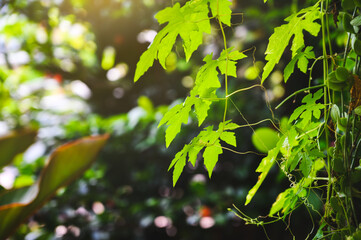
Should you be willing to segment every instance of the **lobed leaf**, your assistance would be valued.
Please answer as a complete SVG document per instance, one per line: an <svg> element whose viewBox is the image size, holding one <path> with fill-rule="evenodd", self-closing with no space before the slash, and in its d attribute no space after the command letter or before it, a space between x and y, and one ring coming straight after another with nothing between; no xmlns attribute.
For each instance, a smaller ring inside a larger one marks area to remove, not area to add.
<svg viewBox="0 0 361 240"><path fill-rule="evenodd" d="M261 173L258 178L258 180L254 187L249 191L247 197L246 195L246 200L245 205L248 205L263 182L268 174L268 173L276 161L278 155L280 151L281 146L285 139L285 137L282 137L279 141L276 147L269 151L267 157L263 158L261 162L256 170L256 172L261 172Z"/></svg>
<svg viewBox="0 0 361 240"><path fill-rule="evenodd" d="M302 156L301 164L300 164L299 168L304 176L306 177L309 176L309 175L311 171L313 162L309 155L307 153L303 153Z"/></svg>
<svg viewBox="0 0 361 240"><path fill-rule="evenodd" d="M224 126L227 125L234 129L240 126L230 122L221 122L217 131L213 130L213 126L209 126L199 133L190 143L185 145L181 151L177 153L175 157L172 161L168 169L168 171L172 168L174 168L173 173L173 186L175 185L179 178L187 162L187 157L189 162L194 166L198 155L201 150L204 149L203 155L204 163L210 178L215 166L218 161L218 156L223 153L222 146L221 148L220 139L231 145L236 147L236 139L234 133L232 132L225 131Z"/></svg>
<svg viewBox="0 0 361 240"><path fill-rule="evenodd" d="M319 9L318 4L301 10L297 13L292 15L285 19L287 23L279 27L275 28L274 32L270 37L268 46L265 53L267 62L264 68L264 71L262 75L262 82L266 79L279 61L290 41L293 36L291 47L292 53L292 58L296 55L298 50L304 46L304 38L303 31L308 31L312 36L317 36L320 30L320 23L314 22L320 18Z"/></svg>
<svg viewBox="0 0 361 240"><path fill-rule="evenodd" d="M231 26L231 17L232 11L229 7L233 4L228 0L210 0L210 8L214 17L219 17L220 21L225 24L229 26Z"/></svg>
<svg viewBox="0 0 361 240"><path fill-rule="evenodd" d="M317 99L318 101L323 95L323 90L321 89L312 95L312 93L311 93L307 95L303 98L302 103L306 103L295 109L295 110L292 114L289 119L289 123L299 118L303 119L304 122L309 123L311 120L313 115L316 119L319 119L321 115L321 111L320 110L325 108L324 104L316 103Z"/></svg>
<svg viewBox="0 0 361 240"><path fill-rule="evenodd" d="M236 145L236 140L235 133L233 132L222 132L221 136L220 134L220 139L227 143L228 144L233 146L236 147L237 143Z"/></svg>
<svg viewBox="0 0 361 240"><path fill-rule="evenodd" d="M186 99L184 103L178 104L166 113L159 124L159 126L164 124L168 125L166 132L166 146L168 147L180 131L182 124L186 124L193 106L198 119L198 125L200 126L208 115L208 111L212 102L209 98L217 98L216 90L221 87L221 84L218 77L218 68L222 73L227 62L229 66L235 66L227 70L228 75L232 76L236 76L236 66L235 68L236 61L246 57L244 54L237 51L233 51L232 48L223 51L218 59L212 60L213 54L209 54L204 58L205 64L200 69L197 75L194 88L190 91L190 96Z"/></svg>
<svg viewBox="0 0 361 240"><path fill-rule="evenodd" d="M211 178L212 173L215 166L218 161L218 156L223 153L219 140L217 140L212 146L206 147L204 153L203 152L204 163L208 171L209 178Z"/></svg>
<svg viewBox="0 0 361 240"><path fill-rule="evenodd" d="M294 69L297 61L297 66L304 74L305 72L306 74L309 61L308 59L312 59L315 58L315 55L313 51L313 47L309 46L303 51L305 52L302 52L302 48L299 49L296 54L292 59L287 65L284 70L284 81L286 82L294 71Z"/></svg>
<svg viewBox="0 0 361 240"><path fill-rule="evenodd" d="M160 24L168 23L157 35L149 47L141 56L136 68L134 80L135 82L153 65L154 61L158 59L163 68L166 68L165 62L173 47L178 36L182 38L187 62L189 60L192 54L202 43L203 33L210 33L210 23L208 17L208 8L207 1L202 0L200 1L192 1L188 2L183 6L181 8L179 3L174 4L174 6L166 8L156 14L155 17Z"/></svg>

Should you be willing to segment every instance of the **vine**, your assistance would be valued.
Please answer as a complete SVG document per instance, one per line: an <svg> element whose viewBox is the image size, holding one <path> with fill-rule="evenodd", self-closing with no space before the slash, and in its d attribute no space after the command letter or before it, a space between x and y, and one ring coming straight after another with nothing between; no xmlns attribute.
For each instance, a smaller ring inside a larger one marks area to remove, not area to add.
<svg viewBox="0 0 361 240"><path fill-rule="evenodd" d="M180 131L183 124L187 124L190 112L194 111L197 117L199 127L204 123L213 102L224 101L223 117L217 126L211 125L205 128L176 154L168 169L173 169L173 186L177 182L187 162L195 166L198 155L203 151L204 163L210 178L220 155L225 149L238 154L253 153L250 151L242 153L224 146L224 142L236 148L237 144L234 130L243 127L252 127L269 120L279 132L279 140L263 159L256 170L260 174L257 182L247 195L245 205L250 203L274 165L278 165L290 182L290 187L278 195L269 212L267 221L263 218L252 218L244 214L235 206L233 211L247 223L262 226L279 221L283 221L296 209L304 205L314 223L310 210L314 212L320 217L317 233L310 232L308 236L314 235L312 239L361 239L359 204L355 204L355 200L361 198L361 191L357 185L361 180L361 165L358 161L361 157L361 81L359 77L360 71L361 41L361 25L360 0L342 0L341 7L332 1L335 11L331 13L330 8L331 0L320 0L286 18L284 24L275 28L269 40L265 58L267 62L264 68L260 84L229 93L228 85L229 77L237 78L236 65L239 61L247 57L244 53L228 47L224 27L231 27L231 3L227 0L189 0L182 6L178 3L161 11L155 16L160 24L168 23L157 35L148 49L140 57L135 74L135 82L151 67L156 59L166 69L165 60L172 50L178 36L182 39L185 56L187 62L202 43L204 34L211 34L211 21L216 20L223 39L224 49L216 60L211 53L202 60L206 63L198 70L194 86L185 101L175 106L165 114L159 125L167 125L165 136L167 148ZM278 63L291 42L292 59L284 69L284 79L287 83L296 68L309 76L309 87L298 90L287 97L278 105L276 109L296 94L308 93L302 100L302 104L295 109L284 126L278 127L271 118L254 123L249 123L230 97L258 86L264 89L263 84ZM330 18L337 22L341 17L344 32L348 34L347 42L343 53L333 53ZM314 50L317 46L306 46L304 38L305 31L315 38L320 37L323 55L316 57ZM227 119L227 112L231 102L247 124L239 125ZM312 71L316 63L322 59L322 79L312 79ZM319 197L324 206L323 212L313 206L309 199L311 193ZM216 90L222 87L219 74L224 75L224 97L218 97Z"/></svg>

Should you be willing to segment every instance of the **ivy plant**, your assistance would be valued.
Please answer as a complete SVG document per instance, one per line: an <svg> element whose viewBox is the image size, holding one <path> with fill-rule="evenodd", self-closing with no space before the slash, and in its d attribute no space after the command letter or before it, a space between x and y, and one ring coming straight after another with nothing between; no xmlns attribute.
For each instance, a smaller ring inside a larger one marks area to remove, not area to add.
<svg viewBox="0 0 361 240"><path fill-rule="evenodd" d="M308 236L314 239L361 239L361 231L359 224L361 217L359 213L361 193L359 185L361 181L361 118L361 92L360 67L361 45L361 0L342 0L340 5L330 0L319 0L284 19L285 23L274 29L274 33L270 36L265 58L266 62L261 79L261 88L289 46L293 56L284 70L284 81L295 81L293 74L296 67L302 72L309 75L308 87L296 91L287 97L277 108L296 94L304 94L301 104L288 117L288 122L279 127L273 120L279 136L278 140L262 160L256 170L259 174L257 183L250 189L246 198L245 205L250 203L269 173L272 167L277 166L290 182L289 188L280 193L270 209L267 221L264 217L254 219L244 214L235 206L233 211L248 224L264 225L278 221L283 221L296 209L303 206L309 211L314 211L319 217L317 231L311 230ZM229 0L190 0L182 6L178 3L159 12L156 16L159 24L167 24L157 35L148 49L143 54L138 62L134 80L137 81L153 64L156 59L165 68L165 60L172 50L179 35L182 42L187 62L202 43L204 34L211 34L211 23L216 23L223 38L223 50L217 59L211 53L204 58L204 64L199 70L193 88L184 102L175 106L165 114L159 125L168 125L165 136L167 148L181 130L183 124L187 124L190 113L194 110L200 128L207 119L208 112L215 101L224 101L224 113L217 127L209 124L176 154L170 165L169 170L173 169L173 185L177 182L187 162L194 166L198 157L201 153L210 178L219 156L226 149L237 153L237 151L227 148L225 144L238 147L234 130L241 127L251 127L251 124L241 126L226 117L232 95L240 93L248 89L239 89L232 93L228 92L228 77L237 77L236 66L242 59L248 57L243 52L228 47L224 28L231 26L232 8ZM334 52L334 41L330 33L336 27L340 28L338 34L346 36L344 51ZM312 70L318 61L322 61L322 77L313 79ZM314 207L310 195L316 196L323 205L322 209ZM314 37L315 46L306 45L305 34ZM318 57L313 50L321 46L322 54ZM216 91L223 86L223 91Z"/></svg>

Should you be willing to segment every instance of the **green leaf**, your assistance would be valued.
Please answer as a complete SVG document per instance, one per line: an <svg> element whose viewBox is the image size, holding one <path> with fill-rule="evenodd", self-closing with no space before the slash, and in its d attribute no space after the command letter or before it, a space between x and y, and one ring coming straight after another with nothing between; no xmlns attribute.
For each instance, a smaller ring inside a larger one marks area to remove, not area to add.
<svg viewBox="0 0 361 240"><path fill-rule="evenodd" d="M293 193L292 189L288 189L278 195L276 200L272 205L269 215L270 216L272 216L283 209L284 205L286 201L286 200L291 196L289 195ZM291 197L293 197L292 194Z"/></svg>
<svg viewBox="0 0 361 240"><path fill-rule="evenodd" d="M232 122L228 121L224 122L226 123L221 122L219 126L219 129L222 129L226 131L227 130L234 130L240 127L240 126Z"/></svg>
<svg viewBox="0 0 361 240"><path fill-rule="evenodd" d="M211 178L212 173L215 166L218 161L218 156L223 153L219 140L217 140L214 144L214 145L207 147L206 148L203 154L204 162L205 165L207 170L208 170L209 178Z"/></svg>
<svg viewBox="0 0 361 240"><path fill-rule="evenodd" d="M304 197L307 195L307 191L303 188L301 183L299 183L292 187L287 189L283 192L279 194L276 200L273 204L270 211L269 216L272 216L281 210L285 217L288 214L289 210L294 208L294 206L297 202L297 201L300 197Z"/></svg>
<svg viewBox="0 0 361 240"><path fill-rule="evenodd" d="M323 229L327 224L326 222L323 222L320 226L316 234L312 240L317 240L322 238L323 236L324 238Z"/></svg>
<svg viewBox="0 0 361 240"><path fill-rule="evenodd" d="M312 36L317 36L320 30L320 23L314 22L320 18L319 9L317 5L300 10L298 13L292 15L284 20L288 23L276 28L274 32L270 37L268 46L266 50L266 60L268 61L264 68L264 71L262 77L262 82L266 79L279 61L291 39L294 35L291 46L292 54L294 58L298 50L304 46L304 38L303 31L308 31Z"/></svg>
<svg viewBox="0 0 361 240"><path fill-rule="evenodd" d="M209 126L199 133L190 143L185 145L181 151L177 153L175 157L172 161L168 169L168 171L172 168L174 168L173 175L173 185L174 187L179 178L185 166L187 161L187 156L189 161L194 167L198 154L204 147L205 149L203 153L204 163L210 178L215 166L218 161L218 157L223 151L220 143L220 139L231 145L236 147L236 138L233 132L229 132L224 130L224 126L227 126L231 129L235 129L239 127L238 125L228 121L224 123L221 122L217 131L213 131L213 126Z"/></svg>
<svg viewBox="0 0 361 240"><path fill-rule="evenodd" d="M235 68L236 61L246 57L244 54L237 51L233 51L230 47L227 51L223 51L218 59L212 60L213 54L209 54L204 58L205 64L200 69L197 75L194 88L191 90L190 95L183 104L178 104L166 113L159 124L159 126L164 124L168 125L166 132L166 146L168 147L180 131L182 123L186 124L193 106L198 119L198 125L200 126L208 115L208 111L212 102L206 98L217 98L216 90L221 87L221 84L218 77L218 69L223 73L227 72L229 76L236 76L236 66ZM228 69L225 71L225 64L228 63Z"/></svg>
<svg viewBox="0 0 361 240"><path fill-rule="evenodd" d="M325 108L324 104L316 103L317 99L318 101L323 95L323 89L319 89L313 96L312 93L306 95L301 102L306 104L302 105L296 109L295 110L290 117L289 120L290 123L298 118L301 118L306 124L310 122L312 118L312 116L316 118L317 119L319 119L321 115L321 111L320 110Z"/></svg>
<svg viewBox="0 0 361 240"><path fill-rule="evenodd" d="M182 123L186 124L188 121L190 111L193 104L193 102L191 98L187 98L185 102L177 105L167 112L162 119L159 124L158 127L164 124L165 124L169 125L167 129L166 130L166 136L165 134L166 142L166 146L168 147L178 133L180 132Z"/></svg>
<svg viewBox="0 0 361 240"><path fill-rule="evenodd" d="M219 17L220 19L220 21L229 26L231 26L231 17L232 11L229 7L233 4L228 0L210 0L210 9L211 7L212 15L215 17Z"/></svg>
<svg viewBox="0 0 361 240"><path fill-rule="evenodd" d="M199 127L204 121L208 115L208 111L210 108L211 103L212 105L212 101L210 101L196 97L194 97L195 101L194 102L194 110L197 116L198 122Z"/></svg>
<svg viewBox="0 0 361 240"><path fill-rule="evenodd" d="M28 218L47 201L55 194L58 189L70 183L84 172L91 164L95 159L95 157L106 142L108 138L108 134L101 136L84 138L74 142L66 144L56 149L49 158L48 163L42 171L37 184L27 187L8 191L1 195L0 200L0 239L6 239L10 234L14 232L17 227Z"/></svg>
<svg viewBox="0 0 361 240"><path fill-rule="evenodd" d="M304 73L308 72L307 71L308 63L309 63L308 59L312 59L315 58L315 55L313 51L313 47L309 46L304 50L306 51L302 52L302 48L299 49L296 54L285 68L284 71L284 81L286 82L294 71L295 65L297 61L297 67Z"/></svg>
<svg viewBox="0 0 361 240"><path fill-rule="evenodd" d="M359 16L355 17L355 18L351 20L350 24L354 26L361 26L361 16Z"/></svg>
<svg viewBox="0 0 361 240"><path fill-rule="evenodd" d="M135 83L153 64L154 60L158 59L163 68L167 68L165 62L173 47L178 36L182 38L187 62L189 60L192 54L202 43L203 33L210 33L210 23L208 17L208 8L207 1L203 0L199 1L193 1L187 2L182 8L178 2L173 7L169 7L157 13L155 17L160 24L168 23L156 36L149 48L143 53L137 65L134 79Z"/></svg>
<svg viewBox="0 0 361 240"><path fill-rule="evenodd" d="M233 132L222 132L222 135L221 133L220 139L227 143L228 144L233 146L236 147L237 143L236 145L236 140L235 133Z"/></svg>
<svg viewBox="0 0 361 240"><path fill-rule="evenodd" d="M262 160L256 171L261 173L258 178L258 180L254 187L249 191L247 197L246 195L246 200L245 205L248 205L256 193L268 174L268 173L276 161L278 155L280 151L280 149L282 145L281 144L285 139L283 136L279 141L276 147L269 151L267 156L264 158Z"/></svg>
<svg viewBox="0 0 361 240"><path fill-rule="evenodd" d="M354 113L359 116L361 116L361 106L359 106L354 109Z"/></svg>
<svg viewBox="0 0 361 240"><path fill-rule="evenodd" d="M302 173L305 177L309 176L309 175L311 171L313 162L312 160L307 153L303 153L302 156L302 158L301 163L299 167Z"/></svg>
<svg viewBox="0 0 361 240"><path fill-rule="evenodd" d="M221 72L222 74L226 74L230 76L236 77L236 66L237 61L246 57L246 55L237 51L232 51L232 47L226 50L223 50L218 59L214 60L212 59L213 53L206 56L203 60L205 63L200 69L197 74L195 85L191 92L191 95L196 96L203 98L211 97L211 95L215 93L215 90L219 88L221 85L219 81L218 76L217 67ZM227 57L227 52L228 54L228 60ZM227 72L226 69L226 64L227 66Z"/></svg>
<svg viewBox="0 0 361 240"><path fill-rule="evenodd" d="M174 167L173 176L173 186L175 186L175 184L178 180L181 174L186 163L187 151L188 153L190 145L185 145L183 149L179 152L177 153L175 157L172 161L168 169L168 171L173 167Z"/></svg>
<svg viewBox="0 0 361 240"><path fill-rule="evenodd" d="M35 139L37 135L37 131L32 129L24 129L12 132L5 136L1 137L0 138L0 152L1 150L0 159L0 168L1 168L9 164L14 159L16 155L25 151L29 146L35 142Z"/></svg>

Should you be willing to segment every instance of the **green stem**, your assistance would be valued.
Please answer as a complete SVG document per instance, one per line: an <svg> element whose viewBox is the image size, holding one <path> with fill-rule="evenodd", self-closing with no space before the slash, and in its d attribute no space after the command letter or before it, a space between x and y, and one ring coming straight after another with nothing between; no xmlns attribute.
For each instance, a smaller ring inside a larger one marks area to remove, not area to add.
<svg viewBox="0 0 361 240"><path fill-rule="evenodd" d="M326 85L322 84L320 85L313 86L311 87L307 87L294 92L286 98L277 106L276 107L275 109L277 109L283 105L286 101L293 97L293 96L303 92L307 90L318 88L324 87Z"/></svg>
<svg viewBox="0 0 361 240"><path fill-rule="evenodd" d="M326 45L327 47L326 38L326 29L327 25L325 22L325 13L327 10L328 0L322 0L321 3L321 16L322 36L323 60L323 66L324 88L324 105L326 106L328 103L328 99L327 95L329 87L328 86L328 63L327 52ZM332 179L331 172L330 156L327 153L327 172L329 180L327 186L327 194L326 201L325 205L329 205L331 190ZM325 121L324 128L326 145L326 149L328 149L329 145L329 135L327 122L328 120L328 111L326 107L324 110L324 117ZM325 1L326 1L326 7L325 9L325 4L324 6ZM328 212L324 213L328 215Z"/></svg>
<svg viewBox="0 0 361 240"><path fill-rule="evenodd" d="M225 105L223 118L223 122L227 121L226 120L226 116L228 107L228 61L229 57L228 52L227 42L223 26L220 18L218 14L217 17L219 23L223 38L224 43L224 47L226 54L226 59L225 74Z"/></svg>

